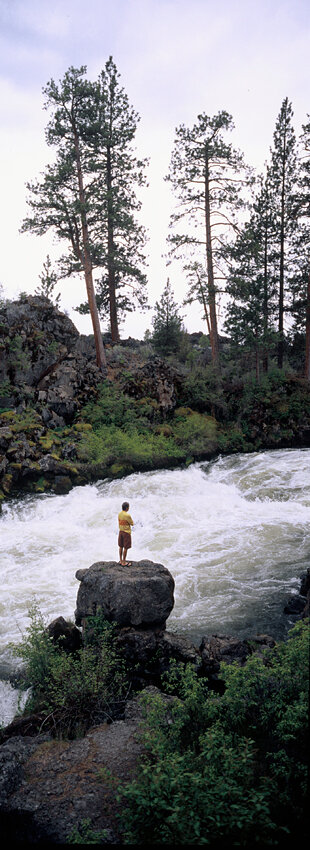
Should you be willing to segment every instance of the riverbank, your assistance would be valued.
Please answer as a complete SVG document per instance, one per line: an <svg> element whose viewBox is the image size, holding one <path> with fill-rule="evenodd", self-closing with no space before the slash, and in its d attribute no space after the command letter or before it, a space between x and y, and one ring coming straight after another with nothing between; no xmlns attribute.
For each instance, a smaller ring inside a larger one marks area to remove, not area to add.
<svg viewBox="0 0 310 850"><path fill-rule="evenodd" d="M156 586L143 573L150 572L164 583L161 603L166 614L170 607L172 578L162 566L146 562L133 564L134 582L129 571L123 577L117 564L103 563L77 574L86 589L78 594L77 616L82 612L84 619L82 644L74 639L74 627L60 618L46 629L35 611L27 638L23 642L22 657L29 663L27 684L33 686L26 714L2 732L0 799L0 820L3 835L11 842L144 844L173 843L190 845L210 842L221 850L232 840L246 848L254 845L292 847L296 836L307 838L306 792L308 633L307 620L296 625L283 645L265 635L246 642L215 636L203 640L199 651L178 636L156 627L159 611L151 605ZM93 604L112 579L124 593L136 595L136 581L142 580L144 591L135 604L124 607L116 587L117 604L104 593L106 614L121 621L116 625L103 620L101 611L93 614ZM140 613L154 621L152 629L130 624L140 620Z"/></svg>
<svg viewBox="0 0 310 850"><path fill-rule="evenodd" d="M310 385L289 368L285 371L273 370L258 383L249 373L242 376L239 364L230 357L228 344L223 342L223 367L221 375L216 375L208 361L208 348L202 335L188 335L186 353L165 360L157 356L150 343L128 340L116 346L107 343L108 374L105 382L96 366L93 339L79 335L71 321L44 299L30 296L2 311L3 337L0 386L0 502L23 493L68 493L72 487L102 479L114 479L136 472L177 467L227 454L285 448L306 447L310 445Z"/></svg>

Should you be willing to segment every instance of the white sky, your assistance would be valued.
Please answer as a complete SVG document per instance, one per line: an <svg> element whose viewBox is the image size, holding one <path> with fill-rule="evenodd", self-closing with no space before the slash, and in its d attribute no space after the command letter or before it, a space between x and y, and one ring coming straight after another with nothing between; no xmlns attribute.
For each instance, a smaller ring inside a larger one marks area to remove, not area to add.
<svg viewBox="0 0 310 850"><path fill-rule="evenodd" d="M212 115L223 109L232 114L236 128L230 139L244 153L246 161L260 172L268 158L276 120L286 95L293 104L295 133L299 134L309 112L310 0L150 0L0 0L0 178L1 182L0 229L1 236L0 279L7 297L16 297L20 291L32 292L39 284L39 276L47 254L56 259L59 249L51 236L37 237L18 233L22 220L27 211L25 182L39 177L51 155L43 137L48 115L43 110L42 88L51 77L58 81L70 66L87 65L89 77L94 80L112 54L131 104L141 117L136 139L138 155L150 157L149 188L143 192L143 221L149 232L148 257L149 300L152 307L161 294L168 275L179 304L187 292L180 266L166 267L165 254L169 219L174 203L171 190L163 179L168 170L176 125L192 125L201 111ZM72 311L72 307L85 300L85 287L82 278L80 284L64 281L61 291L61 308L67 309L80 332L91 333L91 320ZM122 328L122 335L142 338L146 328L151 326L152 311L145 314L133 313ZM182 308L187 330L205 330L199 307Z"/></svg>

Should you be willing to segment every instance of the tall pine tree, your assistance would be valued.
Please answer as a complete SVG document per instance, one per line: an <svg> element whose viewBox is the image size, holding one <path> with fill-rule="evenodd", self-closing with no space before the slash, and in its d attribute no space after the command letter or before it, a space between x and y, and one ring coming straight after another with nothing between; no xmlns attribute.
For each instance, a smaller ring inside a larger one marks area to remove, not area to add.
<svg viewBox="0 0 310 850"><path fill-rule="evenodd" d="M270 352L274 339L276 311L276 255L274 246L275 222L270 197L269 170L265 178L259 176L257 194L253 201L249 221L241 228L235 241L226 252L230 267L226 289L231 298L227 306L226 329L238 347L242 346L249 354L254 353L257 379L259 379L261 359L265 373L267 372Z"/></svg>
<svg viewBox="0 0 310 850"><path fill-rule="evenodd" d="M233 119L225 110L210 118L204 113L198 115L197 122L190 130L181 124L176 130L176 137L167 180L171 183L178 200L178 207L171 219L171 226L181 228L169 238L171 256L181 257L185 270L188 265L188 253L191 262L203 264L206 270L207 286L207 306L210 324L210 337L213 365L219 366L218 322L217 317L217 280L224 275L220 262L222 255L222 246L225 239L224 233L227 227L234 228L236 224L236 214L242 203L240 191L245 179L245 169L242 155L224 140L224 134L233 129Z"/></svg>
<svg viewBox="0 0 310 850"><path fill-rule="evenodd" d="M92 165L89 147L89 138L96 116L92 85L85 78L86 66L77 69L70 67L58 85L52 79L43 91L46 97L45 106L52 114L46 130L46 138L48 145L56 149L56 161L46 167L42 180L26 184L29 192L28 204L32 213L24 219L21 230L41 235L52 229L61 241L66 243L66 253L60 258L61 276L68 276L77 272L83 271L85 279L88 302L93 326L97 364L106 373L106 360L100 327L93 278L93 264L99 246L95 244L90 223L90 214L93 192L90 177L92 173Z"/></svg>
<svg viewBox="0 0 310 850"><path fill-rule="evenodd" d="M310 116L307 116L309 120L303 125L300 141L299 178L295 199L298 219L298 228L295 234L293 250L294 254L294 265L295 269L291 289L291 313L293 317L293 331L301 334L305 333L306 342L305 351L305 377L310 381Z"/></svg>
<svg viewBox="0 0 310 850"><path fill-rule="evenodd" d="M119 81L120 76L111 56L101 72L95 86L96 122L89 140L93 151L94 189L92 200L92 216L94 232L101 246L98 262L103 272L98 284L97 302L100 315L109 316L112 340L119 341L119 320L122 315L138 306L144 309L147 303L144 247L146 242L146 231L137 218L141 205L136 193L145 183L145 171L146 161L137 158L133 147L139 116L130 105L126 94ZM85 313L85 305L81 305L80 311Z"/></svg>
<svg viewBox="0 0 310 850"><path fill-rule="evenodd" d="M276 237L275 242L277 251L278 273L278 366L282 369L284 352L284 315L286 307L286 296L291 277L294 272L294 264L291 258L291 245L297 225L296 209L294 196L298 173L296 151L296 138L292 123L293 113L292 106L287 97L283 101L274 132L274 145L271 151L270 180L274 215L276 224Z"/></svg>

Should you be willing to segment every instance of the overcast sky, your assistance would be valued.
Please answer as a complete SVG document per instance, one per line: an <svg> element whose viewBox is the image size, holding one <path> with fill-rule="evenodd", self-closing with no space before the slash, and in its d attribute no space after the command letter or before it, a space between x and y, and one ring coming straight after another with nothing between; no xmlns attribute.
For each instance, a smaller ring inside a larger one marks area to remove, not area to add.
<svg viewBox="0 0 310 850"><path fill-rule="evenodd" d="M298 136L310 110L309 90L310 0L151 0L0 0L0 85L1 119L0 123L1 231L0 277L6 297L16 297L20 291L32 292L37 287L45 256L57 257L57 245L51 236L37 237L19 233L21 222L27 211L25 182L39 176L51 156L43 137L48 115L43 110L42 88L50 78L61 79L68 67L86 65L89 77L94 80L112 54L130 102L141 118L136 140L139 155L150 157L149 186L143 197L143 220L149 232L148 258L149 300L152 307L160 295L169 274L176 301L181 302L187 290L179 267L167 269L164 257L169 219L174 203L170 188L163 179L168 169L176 126L182 123L191 126L201 111L211 116L223 108L233 115L235 126L231 141L244 152L246 161L260 172L268 158L276 120L285 96L293 103L295 132ZM80 284L62 283L61 304L82 332L91 333L90 320L71 311L86 297L82 279ZM124 336L142 337L151 320L150 312L129 317L122 331ZM192 307L182 311L188 331L205 329L199 310Z"/></svg>

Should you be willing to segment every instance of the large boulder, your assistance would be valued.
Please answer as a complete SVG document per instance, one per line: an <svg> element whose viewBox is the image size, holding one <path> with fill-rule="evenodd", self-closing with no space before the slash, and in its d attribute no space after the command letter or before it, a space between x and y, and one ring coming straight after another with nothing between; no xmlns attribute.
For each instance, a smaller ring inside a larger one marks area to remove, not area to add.
<svg viewBox="0 0 310 850"><path fill-rule="evenodd" d="M162 565L148 560L144 560L137 562L132 562L131 566L123 567L115 562L97 562L87 569L81 569L76 572L76 578L81 582L77 596L77 605L75 615L76 624L80 626L84 624L86 618L101 611L105 618L121 627L129 626L144 629L164 628L167 619L174 605L174 580L168 569Z"/></svg>
<svg viewBox="0 0 310 850"><path fill-rule="evenodd" d="M137 399L148 398L154 399L157 408L163 416L169 413L176 407L178 392L182 384L182 379L180 374L164 360L155 355L151 358L142 366L137 369L134 374L126 383L126 392L131 396Z"/></svg>

